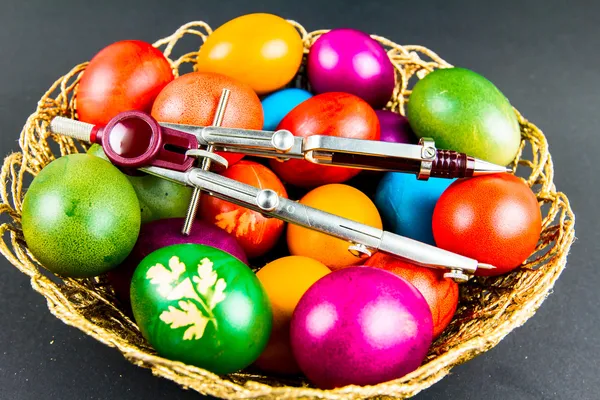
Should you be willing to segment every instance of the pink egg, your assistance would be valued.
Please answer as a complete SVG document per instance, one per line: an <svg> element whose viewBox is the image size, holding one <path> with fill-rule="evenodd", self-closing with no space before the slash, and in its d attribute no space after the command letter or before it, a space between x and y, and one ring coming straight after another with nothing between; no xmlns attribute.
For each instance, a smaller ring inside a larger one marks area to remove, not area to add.
<svg viewBox="0 0 600 400"><path fill-rule="evenodd" d="M334 29L320 36L311 47L307 60L307 73L312 90L318 94L328 92L346 92L362 98L375 108L382 108L390 99L395 86L395 73L394 68L384 48L367 34L363 32L351 29Z"/></svg>
<svg viewBox="0 0 600 400"><path fill-rule="evenodd" d="M294 355L302 371L316 386L326 389L348 385L371 385L401 377L418 368L423 361L432 342L432 319L429 306L424 298L416 288L406 281L389 272L375 268L360 266L338 270L320 279L303 295L292 316L290 337Z"/></svg>
<svg viewBox="0 0 600 400"><path fill-rule="evenodd" d="M142 225L139 234L137 242L129 255L120 266L108 273L108 278L119 300L129 309L130 301L129 297L131 280L138 264L149 254L161 248L176 244L191 243L208 245L227 252L247 264L247 258L243 250L234 237L223 230L212 224L199 220L195 221L189 236L184 236L181 232L185 218L172 218L153 221Z"/></svg>

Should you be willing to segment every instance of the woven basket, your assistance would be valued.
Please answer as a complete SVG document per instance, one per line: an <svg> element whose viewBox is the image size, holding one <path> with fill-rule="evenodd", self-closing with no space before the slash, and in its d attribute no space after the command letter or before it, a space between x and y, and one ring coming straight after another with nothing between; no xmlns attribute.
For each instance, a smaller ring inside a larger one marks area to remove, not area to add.
<svg viewBox="0 0 600 400"><path fill-rule="evenodd" d="M234 399L265 398L279 399L296 398L349 399L377 397L392 398L407 398L432 385L447 375L452 367L469 360L493 347L512 330L521 325L532 316L548 294L565 266L568 252L574 238L574 216L565 195L556 191L553 181L553 166L546 139L539 129L516 112L521 128L522 140L519 154L513 164L513 169L535 192L543 214L543 231L536 251L522 267L506 276L493 278L476 278L461 286L460 304L454 319L442 336L434 343L424 363L419 369L400 379L368 387L349 386L327 391L315 389L301 378L281 379L247 371L223 376L157 356L144 339L134 322L121 312L112 290L103 277L91 279L61 279L52 275L40 265L29 251L23 238L20 223L24 187L40 170L58 156L86 150L81 144L49 132L49 121L57 115L76 117L75 93L79 79L87 64L83 62L55 82L39 101L36 110L28 119L18 140L22 152L12 154L5 159L1 172L1 195L0 214L8 214L11 222L0 225L3 240L0 244L0 251L16 267L31 278L32 287L46 298L50 311L63 322L78 328L106 345L117 348L131 363L151 369L155 375L171 379L184 387L217 397ZM400 46L382 37L372 36L386 47L397 73L397 85L388 108L403 114L412 84L433 69L452 67L429 49L419 46ZM195 48L213 31L204 22L192 22L183 26L170 36L153 44L163 49L177 77L181 66L194 64L198 52L188 53L173 59L173 48L184 35L196 41ZM309 33L296 22L290 21L302 35L306 52L324 30ZM302 84L305 80L301 70L295 83Z"/></svg>

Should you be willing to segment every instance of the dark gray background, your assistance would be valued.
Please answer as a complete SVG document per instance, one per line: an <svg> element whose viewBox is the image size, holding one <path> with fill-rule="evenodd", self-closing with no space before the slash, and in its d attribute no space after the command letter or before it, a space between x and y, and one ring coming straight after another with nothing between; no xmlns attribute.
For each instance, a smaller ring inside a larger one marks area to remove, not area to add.
<svg viewBox="0 0 600 400"><path fill-rule="evenodd" d="M213 28L238 15L261 10L301 21L307 29L351 27L378 34L402 44L422 44L434 50L451 63L472 69L492 80L527 118L535 122L547 135L555 162L557 187L568 194L578 218L576 228L578 239L573 247L568 266L551 295L533 319L507 337L496 348L461 367L455 368L450 376L417 397L421 399L597 399L600 383L598 372L600 351L598 304L598 221L596 203L600 195L596 158L600 153L599 123L600 85L600 2L539 0L535 1L370 1L360 2L324 0L312 1L156 1L16 1L0 1L0 155L17 150L18 133L42 94L54 80L76 64L91 58L101 47L121 39L153 40L166 36L186 21L206 20ZM127 363L120 354L55 319L48 311L42 298L31 289L28 280L3 258L0 262L0 399L197 399L201 397Z"/></svg>

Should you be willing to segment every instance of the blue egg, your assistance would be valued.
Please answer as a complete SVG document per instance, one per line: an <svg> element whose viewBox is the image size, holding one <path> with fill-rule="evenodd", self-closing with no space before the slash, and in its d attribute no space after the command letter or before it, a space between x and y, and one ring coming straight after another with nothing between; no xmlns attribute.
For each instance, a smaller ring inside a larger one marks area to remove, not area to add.
<svg viewBox="0 0 600 400"><path fill-rule="evenodd" d="M296 88L288 88L273 93L263 99L262 104L264 116L264 120L263 129L272 131L276 129L281 120L295 107L306 100L312 97L311 93L305 90Z"/></svg>
<svg viewBox="0 0 600 400"><path fill-rule="evenodd" d="M432 218L435 206L440 196L455 179L431 178L426 181L417 179L415 175L396 172L389 172L384 175L378 186L375 197L375 203L381 215L385 227L393 232L428 244L435 245L432 230Z"/></svg>

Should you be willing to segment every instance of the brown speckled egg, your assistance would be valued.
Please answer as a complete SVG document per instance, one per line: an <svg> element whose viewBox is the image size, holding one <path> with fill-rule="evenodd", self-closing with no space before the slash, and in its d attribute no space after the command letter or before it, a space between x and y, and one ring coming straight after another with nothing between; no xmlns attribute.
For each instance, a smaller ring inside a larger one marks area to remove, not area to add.
<svg viewBox="0 0 600 400"><path fill-rule="evenodd" d="M259 98L249 85L223 75L215 73L192 72L179 77L170 83L160 92L153 105L151 115L160 122L165 122L205 126L212 124L218 103L224 88L231 91L225 110L222 126L226 127L262 130L263 122L263 112ZM227 153L222 155L232 164L240 160L243 156L239 154Z"/></svg>

